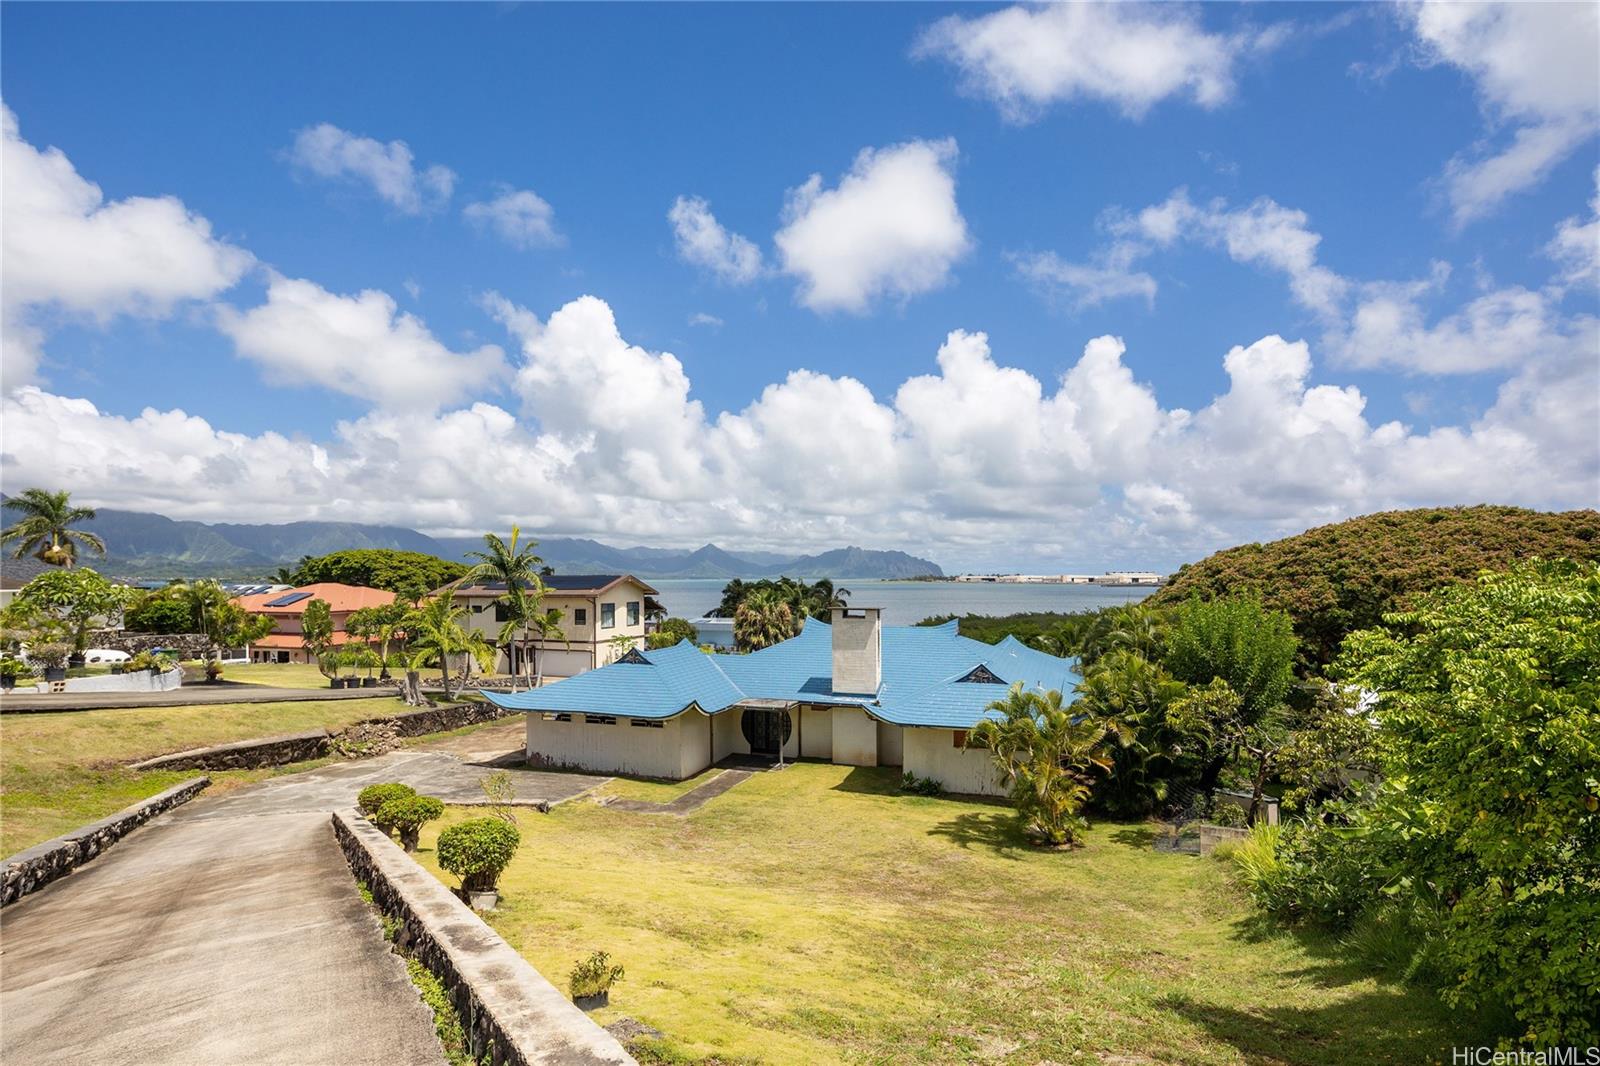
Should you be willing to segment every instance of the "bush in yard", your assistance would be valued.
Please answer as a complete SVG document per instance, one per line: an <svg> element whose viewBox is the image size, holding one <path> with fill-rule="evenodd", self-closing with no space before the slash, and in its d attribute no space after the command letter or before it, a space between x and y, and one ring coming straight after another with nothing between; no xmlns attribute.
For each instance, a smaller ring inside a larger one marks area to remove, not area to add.
<svg viewBox="0 0 1600 1066"><path fill-rule="evenodd" d="M421 827L427 822L441 818L444 812L444 806L440 800L429 796L411 795L393 798L384 803L372 820L376 823L398 831L401 845L408 853L417 847Z"/></svg>
<svg viewBox="0 0 1600 1066"><path fill-rule="evenodd" d="M463 892L490 891L495 889L500 874L510 862L520 844L520 833L516 827L503 820L491 817L471 819L450 827L441 832L436 845L436 857L440 867L460 878Z"/></svg>
<svg viewBox="0 0 1600 1066"><path fill-rule="evenodd" d="M391 832L393 827L382 821L380 816L383 807L392 800L413 797L418 794L411 786L396 782L368 785L359 792L357 799L357 807L374 825L387 834Z"/></svg>
<svg viewBox="0 0 1600 1066"><path fill-rule="evenodd" d="M569 974L569 991L574 1000L606 994L614 983L624 977L624 968L620 965L610 965L608 952L596 951L587 958L576 963Z"/></svg>
<svg viewBox="0 0 1600 1066"><path fill-rule="evenodd" d="M905 771L900 786L900 791L914 795L925 796L938 796L943 794L943 786L939 781L930 777L920 777L909 771Z"/></svg>

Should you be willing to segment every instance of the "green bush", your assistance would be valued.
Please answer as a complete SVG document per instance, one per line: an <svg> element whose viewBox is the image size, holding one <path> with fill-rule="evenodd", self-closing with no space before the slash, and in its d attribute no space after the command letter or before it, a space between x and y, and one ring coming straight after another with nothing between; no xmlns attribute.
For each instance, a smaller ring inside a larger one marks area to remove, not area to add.
<svg viewBox="0 0 1600 1066"><path fill-rule="evenodd" d="M904 775L900 787L901 792L923 796L938 796L943 794L944 789L939 781L930 777L919 777L908 770Z"/></svg>
<svg viewBox="0 0 1600 1066"><path fill-rule="evenodd" d="M416 848L422 825L443 815L445 806L437 798L413 794L394 797L384 802L373 819L374 823L397 830L404 850L412 852Z"/></svg>
<svg viewBox="0 0 1600 1066"><path fill-rule="evenodd" d="M396 799L415 797L417 794L411 786L396 782L370 785L362 789L357 798L357 807L374 825L387 834L391 831L392 827L381 819L380 815L385 804Z"/></svg>
<svg viewBox="0 0 1600 1066"><path fill-rule="evenodd" d="M597 951L575 964L569 975L569 990L572 997L577 999L606 993L615 982L623 978L625 969L620 965L610 965L608 952Z"/></svg>
<svg viewBox="0 0 1600 1066"><path fill-rule="evenodd" d="M1244 808L1230 801L1216 801L1213 806L1210 820L1213 825L1235 828L1244 827L1248 824L1248 815Z"/></svg>
<svg viewBox="0 0 1600 1066"><path fill-rule="evenodd" d="M512 859L520 843L520 833L516 827L498 818L476 818L454 825L441 832L436 847L436 857L441 868L459 877L463 892L495 890L499 876Z"/></svg>

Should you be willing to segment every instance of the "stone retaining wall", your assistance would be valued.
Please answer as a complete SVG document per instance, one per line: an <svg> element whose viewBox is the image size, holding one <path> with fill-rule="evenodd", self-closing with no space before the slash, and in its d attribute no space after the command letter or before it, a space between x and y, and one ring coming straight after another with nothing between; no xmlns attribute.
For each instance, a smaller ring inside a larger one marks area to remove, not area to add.
<svg viewBox="0 0 1600 1066"><path fill-rule="evenodd" d="M210 784L209 777L201 776L182 783L108 817L8 857L3 863L3 882L0 886L0 906L8 905L89 861L131 831L157 815L188 801Z"/></svg>
<svg viewBox="0 0 1600 1066"><path fill-rule="evenodd" d="M461 1018L470 1055L477 1057L488 1051L495 1066L637 1064L619 1042L576 1007L451 892L354 810L333 812L333 831L356 878L366 885L379 909L400 922L395 944L413 955L444 984Z"/></svg>
<svg viewBox="0 0 1600 1066"><path fill-rule="evenodd" d="M254 739L173 753L130 764L130 768L135 770L222 769L251 769L285 764L318 758L328 753L332 736L325 728L311 731L262 739Z"/></svg>
<svg viewBox="0 0 1600 1066"><path fill-rule="evenodd" d="M241 741L163 755L129 765L133 769L249 769L275 766L323 757L337 748L345 755L375 755L394 746L395 738L421 735L499 719L508 713L491 704L471 702L361 720L337 732L320 729L301 733Z"/></svg>
<svg viewBox="0 0 1600 1066"><path fill-rule="evenodd" d="M177 652L181 659L201 659L210 654L212 644L204 634L158 634L123 631L103 630L95 633L89 638L88 647L123 651L133 655L159 648Z"/></svg>
<svg viewBox="0 0 1600 1066"><path fill-rule="evenodd" d="M1240 841L1248 837L1250 830L1246 828L1217 826L1203 823L1199 826L1199 848L1202 855L1210 854L1220 843Z"/></svg>

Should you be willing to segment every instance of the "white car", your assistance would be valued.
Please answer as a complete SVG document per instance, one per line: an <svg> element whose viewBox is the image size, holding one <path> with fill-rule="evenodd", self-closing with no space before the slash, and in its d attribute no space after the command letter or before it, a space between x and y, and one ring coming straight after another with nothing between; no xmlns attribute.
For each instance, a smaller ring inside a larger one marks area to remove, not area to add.
<svg viewBox="0 0 1600 1066"><path fill-rule="evenodd" d="M132 657L128 652L110 649L89 649L84 652L85 664L102 664L123 663L129 661Z"/></svg>

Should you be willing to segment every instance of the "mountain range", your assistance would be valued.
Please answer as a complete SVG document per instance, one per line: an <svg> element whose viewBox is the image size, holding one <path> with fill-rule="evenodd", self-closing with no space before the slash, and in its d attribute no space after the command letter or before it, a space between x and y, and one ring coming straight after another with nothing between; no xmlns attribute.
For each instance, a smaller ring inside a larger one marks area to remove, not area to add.
<svg viewBox="0 0 1600 1066"><path fill-rule="evenodd" d="M172 519L159 514L103 508L84 528L105 540L109 557L95 566L112 575L132 577L204 576L243 580L268 578L277 567L294 563L304 556L358 548L388 548L422 552L458 561L469 551L483 547L481 537L434 537L400 526L314 521L279 524L206 523ZM619 548L586 538L539 538L538 554L559 573L631 573L644 578L757 578L787 574L798 577L851 579L944 576L936 563L898 551L870 550L852 546L801 557L754 551L734 553L709 543L693 551L642 546ZM16 519L7 508L6 525Z"/></svg>

